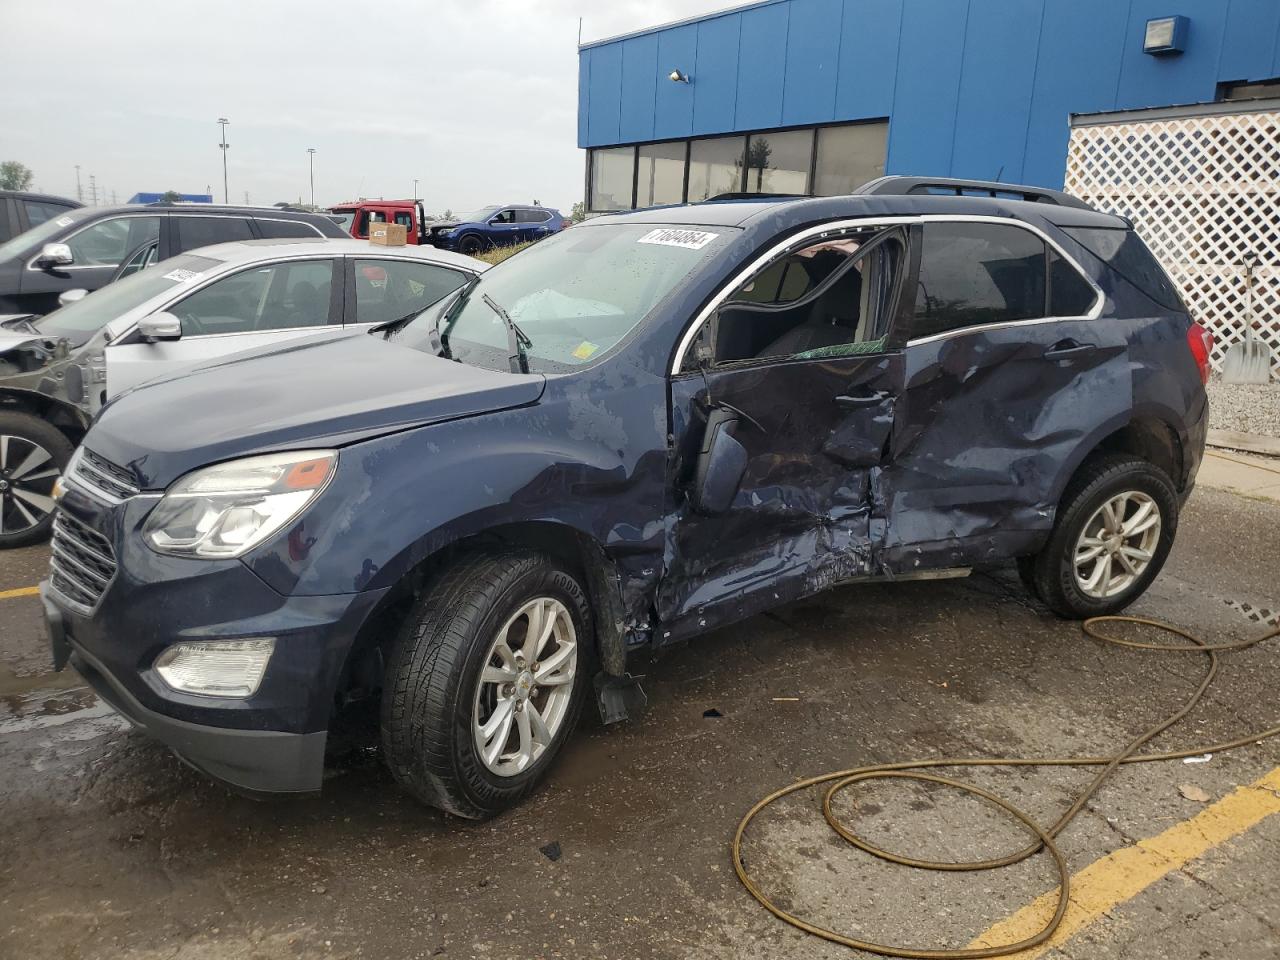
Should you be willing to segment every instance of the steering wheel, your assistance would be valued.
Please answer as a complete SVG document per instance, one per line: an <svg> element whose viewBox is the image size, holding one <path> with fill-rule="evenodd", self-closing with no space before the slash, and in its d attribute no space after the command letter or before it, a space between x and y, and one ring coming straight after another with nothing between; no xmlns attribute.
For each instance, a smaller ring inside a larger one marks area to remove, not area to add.
<svg viewBox="0 0 1280 960"><path fill-rule="evenodd" d="M201 335L209 332L205 327L199 317L193 313L180 313L178 315L181 322L183 335Z"/></svg>

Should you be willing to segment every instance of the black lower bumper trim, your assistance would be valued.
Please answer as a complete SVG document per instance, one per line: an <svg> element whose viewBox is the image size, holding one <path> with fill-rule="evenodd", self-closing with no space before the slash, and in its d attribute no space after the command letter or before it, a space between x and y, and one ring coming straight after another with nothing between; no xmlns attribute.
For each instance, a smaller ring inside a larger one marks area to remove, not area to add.
<svg viewBox="0 0 1280 960"><path fill-rule="evenodd" d="M145 733L168 746L184 762L235 790L249 795L318 794L322 783L327 731L300 734L275 731L244 730L200 725L167 717L143 706L90 655L71 640L70 663L104 701Z"/></svg>

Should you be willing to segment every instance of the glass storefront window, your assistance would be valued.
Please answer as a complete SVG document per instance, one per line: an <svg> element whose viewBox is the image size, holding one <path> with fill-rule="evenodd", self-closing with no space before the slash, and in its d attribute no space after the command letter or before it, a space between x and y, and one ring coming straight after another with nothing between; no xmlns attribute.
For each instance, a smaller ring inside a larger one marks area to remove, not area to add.
<svg viewBox="0 0 1280 960"><path fill-rule="evenodd" d="M845 195L861 185L884 174L887 149L888 122L878 122L822 128L818 130L816 175L813 193L822 196Z"/></svg>
<svg viewBox="0 0 1280 960"><path fill-rule="evenodd" d="M635 147L596 149L591 152L591 193L589 207L592 211L608 211L627 210L632 208L635 155Z"/></svg>
<svg viewBox="0 0 1280 960"><path fill-rule="evenodd" d="M748 146L746 191L752 193L807 194L813 142L813 130L796 131L751 135Z"/></svg>
<svg viewBox="0 0 1280 960"><path fill-rule="evenodd" d="M690 155L688 202L701 201L721 194L741 192L743 158L745 145L743 136L733 136L691 141Z"/></svg>
<svg viewBox="0 0 1280 960"><path fill-rule="evenodd" d="M644 207L663 204L679 204L683 197L686 144L684 140L671 142L643 145L638 148L637 207Z"/></svg>

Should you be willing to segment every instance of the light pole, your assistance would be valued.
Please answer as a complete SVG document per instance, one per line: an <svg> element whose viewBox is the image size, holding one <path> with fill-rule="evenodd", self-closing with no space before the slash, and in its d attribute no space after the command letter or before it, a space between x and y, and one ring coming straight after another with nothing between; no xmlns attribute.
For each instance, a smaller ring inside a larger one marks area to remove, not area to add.
<svg viewBox="0 0 1280 960"><path fill-rule="evenodd" d="M311 207L315 209L314 174L314 156L316 152L316 148L306 148L309 156L310 176L310 189Z"/></svg>
<svg viewBox="0 0 1280 960"><path fill-rule="evenodd" d="M96 183L96 175L90 173L90 187L92 199L92 205L96 207L98 203Z"/></svg>
<svg viewBox="0 0 1280 960"><path fill-rule="evenodd" d="M75 166L77 182L77 200L82 204L84 199L81 181L81 165L77 164Z"/></svg>
<svg viewBox="0 0 1280 960"><path fill-rule="evenodd" d="M229 204L229 195L227 175L227 152L229 145L226 141L225 129L230 121L226 118L219 118L217 122L219 123L221 136L219 146L222 152L224 179L224 203Z"/></svg>

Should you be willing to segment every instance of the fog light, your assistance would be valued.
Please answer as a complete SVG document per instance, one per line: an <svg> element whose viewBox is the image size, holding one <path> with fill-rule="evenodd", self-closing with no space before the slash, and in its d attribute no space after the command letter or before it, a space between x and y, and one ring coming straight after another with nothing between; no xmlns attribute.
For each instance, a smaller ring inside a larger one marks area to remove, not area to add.
<svg viewBox="0 0 1280 960"><path fill-rule="evenodd" d="M177 691L217 697L242 698L250 696L257 691L274 648L274 637L244 640L180 643L166 649L155 661L155 669L168 686Z"/></svg>

